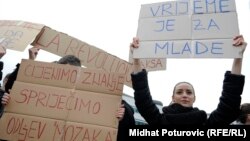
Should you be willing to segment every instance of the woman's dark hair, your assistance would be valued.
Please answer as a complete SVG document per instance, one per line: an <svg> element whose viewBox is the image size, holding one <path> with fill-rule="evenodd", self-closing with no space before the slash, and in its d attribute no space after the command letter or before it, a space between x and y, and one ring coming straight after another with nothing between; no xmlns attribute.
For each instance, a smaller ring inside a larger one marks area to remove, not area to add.
<svg viewBox="0 0 250 141"><path fill-rule="evenodd" d="M75 66L80 66L81 68L81 63L80 59L76 57L73 55L67 55L63 57L56 63L61 64L67 64Z"/></svg>
<svg viewBox="0 0 250 141"><path fill-rule="evenodd" d="M246 120L249 113L250 115L250 103L245 103L241 105L240 110L240 115L237 120L238 121L242 123L246 123Z"/></svg>

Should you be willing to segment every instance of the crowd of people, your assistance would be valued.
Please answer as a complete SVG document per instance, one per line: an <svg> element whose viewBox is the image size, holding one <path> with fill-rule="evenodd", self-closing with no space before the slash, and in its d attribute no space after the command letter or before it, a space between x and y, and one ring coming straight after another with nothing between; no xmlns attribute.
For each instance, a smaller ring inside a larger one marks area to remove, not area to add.
<svg viewBox="0 0 250 141"><path fill-rule="evenodd" d="M221 94L217 108L208 116L205 111L193 106L196 99L195 90L191 83L185 81L177 83L173 89L172 97L172 103L162 108L162 113L154 103L149 88L147 74L148 74L146 70L141 68L140 59L133 59L133 72L131 73L132 83L134 94L135 104L139 112L149 125L221 125L229 125L233 123L242 124L246 125L250 123L250 103L241 104L241 95L243 92L245 76L241 74L243 56L242 58L235 58L233 61L231 70L224 73L223 90ZM122 100L121 105L117 110L117 114L115 115L119 121L117 141L125 140L127 131L128 128L135 125L134 110L126 101ZM7 106L11 98L10 91L16 79L19 67L18 63L15 70L5 75L0 92L0 118L4 112L4 107ZM54 63L74 65L75 66L81 67L81 61L76 57L72 55L66 55L59 60L52 63ZM242 35L237 35L233 40L233 46L242 48L242 57L247 45ZM34 47L29 49L29 59L35 60L40 49ZM133 50L138 48L140 44L139 38L134 38L130 46ZM0 57L3 57L7 50L1 47L0 52Z"/></svg>

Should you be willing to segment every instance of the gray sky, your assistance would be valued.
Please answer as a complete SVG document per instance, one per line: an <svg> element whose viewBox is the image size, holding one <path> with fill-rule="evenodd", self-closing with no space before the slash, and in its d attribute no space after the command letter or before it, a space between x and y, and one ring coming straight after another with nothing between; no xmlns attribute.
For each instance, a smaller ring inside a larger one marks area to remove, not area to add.
<svg viewBox="0 0 250 141"><path fill-rule="evenodd" d="M111 54L120 57L121 59L128 60L128 54L129 44L134 36L136 36L139 13L141 4L145 4L159 2L164 2L164 0L83 0L62 0L58 1L46 0L0 0L0 16L2 20L19 20L43 24L48 26L58 31L66 33L81 40L104 50ZM232 59L167 59L167 70L163 71L151 72L149 74L149 80L151 93L154 99L162 101L164 105L168 105L171 100L172 91L175 84L180 81L187 81L193 83L197 97L195 105L201 109L211 112L217 106L222 89L222 84L224 72L231 69ZM250 42L250 22L249 18L250 12L250 4L249 0L236 0L237 11L239 23L240 33L244 35L246 41ZM4 74L12 71L17 63L23 58L28 59L28 48L23 52L19 52L8 50L6 55L2 59L5 63L4 70ZM248 46L244 56L242 73L247 76L243 95L242 102L250 102L250 50ZM59 57L44 51L40 51L37 60L50 62L59 59ZM131 95L133 95L133 90L125 86L124 93Z"/></svg>

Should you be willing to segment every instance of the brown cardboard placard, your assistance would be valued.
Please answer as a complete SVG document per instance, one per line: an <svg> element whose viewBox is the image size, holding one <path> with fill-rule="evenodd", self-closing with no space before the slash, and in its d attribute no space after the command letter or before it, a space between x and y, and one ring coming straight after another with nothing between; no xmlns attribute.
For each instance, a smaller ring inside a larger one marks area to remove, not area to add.
<svg viewBox="0 0 250 141"><path fill-rule="evenodd" d="M28 22L23 21L5 20L0 20L0 45L6 48L6 49L10 49L18 51L24 51L27 46L32 42L33 42L36 37L40 32L44 26L45 25Z"/></svg>
<svg viewBox="0 0 250 141"><path fill-rule="evenodd" d="M77 67L52 63L39 62L28 60L22 60L17 78L12 89L11 94L12 97L9 104L5 108L5 112L0 122L0 128L3 133L0 133L0 138L11 140L19 140L25 138L25 140L45 140L52 141L56 140L61 141L72 140L73 135L75 140L81 140L84 138L98 138L97 141L108 140L115 140L117 135L118 121L115 115L121 103L121 99L124 80L124 75L113 73L109 73L99 70ZM42 77L27 77L35 75L25 75L28 74L38 74L45 71L36 71L30 68L36 68L38 65L41 68L60 68L63 70L77 70L75 82L68 84L67 79L57 80L52 83L47 79L41 79ZM112 80L118 80L110 82L116 82L114 91L110 91L110 87L106 85L108 81L100 81L102 85L91 85L81 82L88 77L86 73L90 73L97 74L103 78L107 76L112 76ZM76 132L80 135L75 137Z"/></svg>

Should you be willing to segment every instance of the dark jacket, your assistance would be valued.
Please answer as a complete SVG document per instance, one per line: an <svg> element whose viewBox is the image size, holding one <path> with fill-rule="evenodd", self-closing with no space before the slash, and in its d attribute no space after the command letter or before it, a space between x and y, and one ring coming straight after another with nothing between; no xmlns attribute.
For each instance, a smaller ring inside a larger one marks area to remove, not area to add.
<svg viewBox="0 0 250 141"><path fill-rule="evenodd" d="M228 125L235 120L238 116L240 111L241 95L243 90L245 77L242 75L238 75L232 74L228 70L225 74L223 85L223 89L222 94L220 98L220 101L216 109L212 112L208 118L205 112L197 108L189 107L184 107L178 104L173 104L169 106L163 108L163 112L162 114L153 102L149 89L146 69L142 71L136 74L131 74L132 80L132 84L135 92L134 93L135 103L139 112L150 125L210 125Z"/></svg>
<svg viewBox="0 0 250 141"><path fill-rule="evenodd" d="M10 93L9 89L10 91L17 77L18 72L20 64L18 64L17 63L16 68L10 75L7 82L6 81L5 89L7 93ZM4 110L4 107L1 103L1 101L0 104L0 119L2 115ZM0 101L2 100L2 96L4 95L4 91L2 89L0 92Z"/></svg>
<svg viewBox="0 0 250 141"><path fill-rule="evenodd" d="M128 141L125 139L129 136L128 135L129 128L133 127L135 125L134 112L133 108L129 105L126 101L122 100L122 104L124 104L125 112L123 119L119 122L118 131L117 137L117 141Z"/></svg>
<svg viewBox="0 0 250 141"><path fill-rule="evenodd" d="M5 90L7 93L11 93L8 91L11 90L12 87L17 77L17 76L19 69L20 64L18 64L17 63L16 68L10 75L7 82L6 81Z"/></svg>
<svg viewBox="0 0 250 141"><path fill-rule="evenodd" d="M16 68L10 75L7 82L6 83L5 88L6 92L10 93L9 89L10 91L17 77L18 72L20 64L18 64L17 63ZM4 111L4 107L1 103L1 102L0 103L0 119ZM4 94L4 90L3 92L0 92L0 97L0 101L1 101L3 94ZM6 141L8 140L4 140L0 139L0 141ZM3 93L2 95L1 93L2 93Z"/></svg>
<svg viewBox="0 0 250 141"><path fill-rule="evenodd" d="M1 118L4 111L4 106L1 104L2 98L5 92L1 89L0 90L0 118Z"/></svg>

